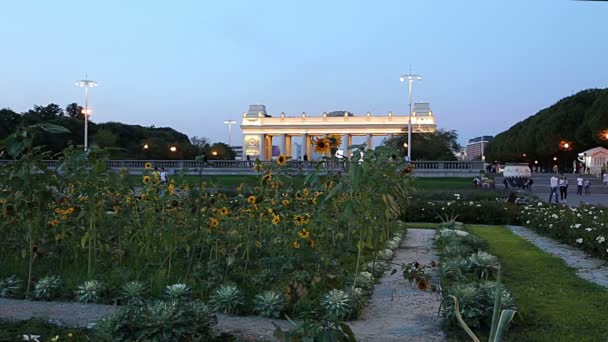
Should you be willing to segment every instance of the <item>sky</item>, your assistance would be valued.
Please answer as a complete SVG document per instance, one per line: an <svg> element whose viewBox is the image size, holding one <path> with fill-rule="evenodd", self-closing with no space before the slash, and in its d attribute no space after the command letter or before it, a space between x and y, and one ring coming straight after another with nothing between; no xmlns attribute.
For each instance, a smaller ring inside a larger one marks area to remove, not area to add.
<svg viewBox="0 0 608 342"><path fill-rule="evenodd" d="M87 74L100 85L91 90L89 98L95 122L116 121L147 126L172 127L190 136L205 136L213 142L228 140L228 129L223 120L239 120L250 104L265 104L270 115L320 114L325 111L345 110L358 114L368 113L406 115L408 108L407 85L399 83L399 74L408 72L410 67L424 79L414 85L413 102L430 102L439 128L458 131L461 143L480 135L494 135L580 89L608 87L608 2L585 2L565 0L522 0L500 1L477 0L275 1L206 1L124 1L0 0L0 105L22 113L35 105L83 103L83 91L73 83ZM240 141L240 130L234 127L232 141Z"/></svg>

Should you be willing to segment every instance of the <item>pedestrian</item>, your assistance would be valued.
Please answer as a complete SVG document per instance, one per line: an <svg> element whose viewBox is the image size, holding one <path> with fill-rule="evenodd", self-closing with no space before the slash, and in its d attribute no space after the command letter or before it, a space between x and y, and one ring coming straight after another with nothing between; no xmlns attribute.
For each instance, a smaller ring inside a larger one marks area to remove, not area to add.
<svg viewBox="0 0 608 342"><path fill-rule="evenodd" d="M509 185L507 180L508 179L504 178L503 183L505 187L505 190L508 190L509 189Z"/></svg>
<svg viewBox="0 0 608 342"><path fill-rule="evenodd" d="M550 194L549 201L550 203L552 199L554 194L555 194L555 203L558 203L559 200L558 195L558 189L559 181L558 177L554 174L550 179Z"/></svg>
<svg viewBox="0 0 608 342"><path fill-rule="evenodd" d="M246 155L247 167L251 167L251 160L250 155L246 154L248 155Z"/></svg>
<svg viewBox="0 0 608 342"><path fill-rule="evenodd" d="M168 182L168 176L167 172L166 172L164 167L162 167L160 172L159 175L160 179L160 183L163 185L166 185Z"/></svg>
<svg viewBox="0 0 608 342"><path fill-rule="evenodd" d="M590 195L590 187L591 183L589 179L586 179L584 182L584 187L585 195Z"/></svg>
<svg viewBox="0 0 608 342"><path fill-rule="evenodd" d="M606 186L608 186L608 173L604 173L603 176L603 184Z"/></svg>
<svg viewBox="0 0 608 342"><path fill-rule="evenodd" d="M579 174L576 180L577 186L577 195L582 195L583 185L584 180L581 174Z"/></svg>
<svg viewBox="0 0 608 342"><path fill-rule="evenodd" d="M566 202L567 198L567 194L568 182L565 175L562 175L561 180L560 178L559 183L560 199L562 202Z"/></svg>
<svg viewBox="0 0 608 342"><path fill-rule="evenodd" d="M525 184L525 189L527 189L529 193L530 192L532 191L532 186L534 182L532 178L528 178Z"/></svg>
<svg viewBox="0 0 608 342"><path fill-rule="evenodd" d="M558 173L558 167L559 166L555 165L553 167L553 173L557 173L556 174Z"/></svg>
<svg viewBox="0 0 608 342"><path fill-rule="evenodd" d="M308 155L306 154L304 154L303 159L303 161L308 161Z"/></svg>

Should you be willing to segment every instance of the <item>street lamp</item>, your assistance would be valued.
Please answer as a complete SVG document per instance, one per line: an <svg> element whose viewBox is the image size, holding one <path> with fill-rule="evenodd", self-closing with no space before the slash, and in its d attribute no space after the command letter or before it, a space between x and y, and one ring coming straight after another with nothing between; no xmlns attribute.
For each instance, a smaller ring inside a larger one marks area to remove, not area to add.
<svg viewBox="0 0 608 342"><path fill-rule="evenodd" d="M409 92L408 90L409 98L409 103L408 126L408 143L407 141L409 147L407 157L408 155L408 160L412 161L411 154L411 141L412 129L411 125L412 109L412 87L414 80L422 80L422 77L418 75L412 74L410 65L410 73L406 75L401 75L399 80L403 83L407 79L409 87Z"/></svg>
<svg viewBox="0 0 608 342"><path fill-rule="evenodd" d="M146 151L149 147L149 145L148 144L144 144L143 147Z"/></svg>
<svg viewBox="0 0 608 342"><path fill-rule="evenodd" d="M88 117L92 112L88 105L88 89L94 87L98 85L95 81L88 79L88 75L85 75L85 79L77 81L74 85L85 88L85 106L82 111L84 118L84 151L88 151Z"/></svg>
<svg viewBox="0 0 608 342"><path fill-rule="evenodd" d="M175 146L171 146L170 149L171 152L176 152L177 148Z"/></svg>
<svg viewBox="0 0 608 342"><path fill-rule="evenodd" d="M224 124L228 125L228 145L231 146L232 146L231 141L231 127L236 124L236 121L232 120L226 120L225 119Z"/></svg>

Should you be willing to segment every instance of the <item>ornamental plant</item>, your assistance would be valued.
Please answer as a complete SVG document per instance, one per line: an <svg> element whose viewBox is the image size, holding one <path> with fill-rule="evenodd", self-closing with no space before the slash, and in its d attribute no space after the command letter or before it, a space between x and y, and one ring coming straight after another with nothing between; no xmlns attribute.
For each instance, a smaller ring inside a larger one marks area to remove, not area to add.
<svg viewBox="0 0 608 342"><path fill-rule="evenodd" d="M17 295L21 287L21 280L14 275L11 276L4 279L0 279L0 297L9 298L15 298Z"/></svg>
<svg viewBox="0 0 608 342"><path fill-rule="evenodd" d="M325 311L328 316L333 319L342 320L348 318L353 311L353 302L351 297L347 293L339 289L335 289L328 292L321 300L321 305Z"/></svg>
<svg viewBox="0 0 608 342"><path fill-rule="evenodd" d="M33 295L34 298L42 300L50 300L60 296L63 289L63 283L60 277L56 275L52 275L41 278L37 283L34 288Z"/></svg>
<svg viewBox="0 0 608 342"><path fill-rule="evenodd" d="M96 303L100 300L102 293L104 290L103 284L99 281L95 280L89 280L78 286L77 290L75 292L77 302L86 303Z"/></svg>
<svg viewBox="0 0 608 342"><path fill-rule="evenodd" d="M275 318L279 318L282 312L286 308L286 303L283 295L275 291L266 291L261 294L256 295L254 299L254 311L263 317Z"/></svg>
<svg viewBox="0 0 608 342"><path fill-rule="evenodd" d="M120 298L125 304L130 305L139 305L143 304L146 293L146 288L143 282L136 281L132 281L123 285L120 291Z"/></svg>
<svg viewBox="0 0 608 342"><path fill-rule="evenodd" d="M244 297L243 295L237 286L229 284L224 284L215 291L210 298L210 305L217 311L227 314L233 314L237 313L240 308L244 305Z"/></svg>

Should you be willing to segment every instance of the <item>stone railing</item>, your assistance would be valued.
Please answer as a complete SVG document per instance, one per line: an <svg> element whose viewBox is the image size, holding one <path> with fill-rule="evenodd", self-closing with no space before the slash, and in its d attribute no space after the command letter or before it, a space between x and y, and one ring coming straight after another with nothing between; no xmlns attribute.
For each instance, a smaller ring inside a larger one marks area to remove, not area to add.
<svg viewBox="0 0 608 342"><path fill-rule="evenodd" d="M210 160L206 162L191 160L108 160L108 167L114 170L126 169L135 174L143 172L146 163L151 163L153 168L163 168L170 173L174 173L183 172L195 174L245 174L252 173L255 161L223 160ZM414 161L410 163L415 165L415 174L422 176L463 176L477 173L484 168L483 162L477 161ZM344 162L336 160L329 161L288 161L287 166L292 169L309 170L319 167L325 170L339 171L344 170L345 166ZM43 161L48 168L55 168L58 161L54 160ZM263 165L275 164L275 161L261 161ZM8 160L0 160L0 166L11 162Z"/></svg>

